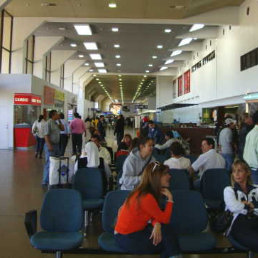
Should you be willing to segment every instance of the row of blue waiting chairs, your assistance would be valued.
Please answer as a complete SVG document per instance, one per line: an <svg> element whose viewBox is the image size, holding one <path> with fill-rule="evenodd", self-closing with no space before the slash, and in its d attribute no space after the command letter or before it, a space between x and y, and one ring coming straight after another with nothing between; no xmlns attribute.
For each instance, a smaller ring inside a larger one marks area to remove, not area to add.
<svg viewBox="0 0 258 258"><path fill-rule="evenodd" d="M102 224L104 232L99 236L98 242L101 249L79 248L83 241L82 225L83 223L83 208L81 196L79 192L73 189L53 189L46 193L43 203L40 218L40 222L42 231L37 232L37 222L36 211L31 211L26 214L25 219L25 224L30 240L32 246L44 252L54 252L57 258L61 258L64 252L89 254L112 253L126 254L126 252L119 247L116 242L113 235L114 225L119 209L130 192L118 190L110 192L106 195L103 208L102 219ZM252 254L247 248L236 242L232 237L228 238L236 249L222 249L216 248L216 238L210 233L205 230L208 224L208 218L203 199L200 193L196 191L186 190L173 190L174 205L171 220L171 225L177 234L180 248L183 253L198 253L239 252L248 252L250 258Z"/></svg>

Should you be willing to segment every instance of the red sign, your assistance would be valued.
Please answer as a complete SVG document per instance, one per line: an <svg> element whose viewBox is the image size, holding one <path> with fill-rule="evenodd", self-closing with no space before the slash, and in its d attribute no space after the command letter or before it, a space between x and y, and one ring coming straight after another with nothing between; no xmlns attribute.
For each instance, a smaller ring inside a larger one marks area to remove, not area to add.
<svg viewBox="0 0 258 258"><path fill-rule="evenodd" d="M190 70L189 70L185 72L184 75L184 94L189 93L190 91Z"/></svg>
<svg viewBox="0 0 258 258"><path fill-rule="evenodd" d="M41 106L41 97L28 93L15 93L14 98L14 104L17 105L32 105Z"/></svg>
<svg viewBox="0 0 258 258"><path fill-rule="evenodd" d="M183 83L182 77L181 75L178 79L178 96L184 95L183 94L183 88L182 81Z"/></svg>

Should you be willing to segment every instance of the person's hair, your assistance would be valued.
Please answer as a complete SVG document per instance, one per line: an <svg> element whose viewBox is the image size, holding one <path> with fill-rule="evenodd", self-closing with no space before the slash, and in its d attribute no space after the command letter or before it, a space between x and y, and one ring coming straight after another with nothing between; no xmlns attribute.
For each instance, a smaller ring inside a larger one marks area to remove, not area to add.
<svg viewBox="0 0 258 258"><path fill-rule="evenodd" d="M164 134L167 136L171 138L175 138L173 136L173 133L170 131L168 131Z"/></svg>
<svg viewBox="0 0 258 258"><path fill-rule="evenodd" d="M64 114L62 113L59 114L60 118L60 119L64 119Z"/></svg>
<svg viewBox="0 0 258 258"><path fill-rule="evenodd" d="M100 142L101 140L100 136L96 134L94 134L90 137L96 139Z"/></svg>
<svg viewBox="0 0 258 258"><path fill-rule="evenodd" d="M149 120L148 123L149 124L154 124L153 120Z"/></svg>
<svg viewBox="0 0 258 258"><path fill-rule="evenodd" d="M149 141L153 141L153 139L149 137L141 137L140 139L139 137L138 148L140 151L140 146L143 145L144 145Z"/></svg>
<svg viewBox="0 0 258 258"><path fill-rule="evenodd" d="M45 117L43 115L39 115L38 121L40 124L41 120Z"/></svg>
<svg viewBox="0 0 258 258"><path fill-rule="evenodd" d="M125 134L122 141L126 140L124 139L126 138L130 138L130 142L132 143L132 138L130 134Z"/></svg>
<svg viewBox="0 0 258 258"><path fill-rule="evenodd" d="M181 156L185 155L185 151L182 146L179 142L175 142L173 143L172 144L170 148L171 152L171 153L177 156Z"/></svg>
<svg viewBox="0 0 258 258"><path fill-rule="evenodd" d="M160 203L161 191L162 187L161 182L161 177L169 171L169 167L160 163L156 161L157 162L152 162L146 166L146 167L143 172L141 181L139 185L130 193L126 200L126 205L129 205L130 200L133 195L134 195L136 191L138 193L136 197L139 205L141 197L145 196L148 194L154 195L153 196L158 203Z"/></svg>
<svg viewBox="0 0 258 258"><path fill-rule="evenodd" d="M249 166L246 162L246 161L239 159L235 161L234 161L232 165L231 181L231 185L234 186L235 182L233 177L233 173L234 169L235 169L239 166L240 166L248 173L247 184L252 185L253 181L252 183L251 174L251 170Z"/></svg>
<svg viewBox="0 0 258 258"><path fill-rule="evenodd" d="M51 110L49 113L49 117L50 119L58 112L55 110Z"/></svg>
<svg viewBox="0 0 258 258"><path fill-rule="evenodd" d="M75 118L79 118L79 113L75 112L74 115Z"/></svg>
<svg viewBox="0 0 258 258"><path fill-rule="evenodd" d="M99 119L100 118L104 118L104 115L100 115Z"/></svg>
<svg viewBox="0 0 258 258"><path fill-rule="evenodd" d="M258 110L253 114L252 119L254 124L258 124Z"/></svg>
<svg viewBox="0 0 258 258"><path fill-rule="evenodd" d="M214 150L215 146L215 142L212 138L206 137L207 138L203 138L202 141L206 141L208 145L212 145L214 147L212 147Z"/></svg>
<svg viewBox="0 0 258 258"><path fill-rule="evenodd" d="M129 151L130 151L135 148L139 148L139 138L138 137L134 137L136 138L132 139L131 146L129 149Z"/></svg>
<svg viewBox="0 0 258 258"><path fill-rule="evenodd" d="M85 120L85 122L90 121L91 121L89 117L88 116Z"/></svg>

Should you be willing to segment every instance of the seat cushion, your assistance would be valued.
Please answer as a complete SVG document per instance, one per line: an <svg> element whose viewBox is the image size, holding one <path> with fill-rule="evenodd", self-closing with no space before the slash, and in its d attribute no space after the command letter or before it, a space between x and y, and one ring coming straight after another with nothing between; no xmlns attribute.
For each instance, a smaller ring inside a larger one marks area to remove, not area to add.
<svg viewBox="0 0 258 258"><path fill-rule="evenodd" d="M54 250L52 251L58 250L62 251L63 250L68 250L79 247L81 244L83 240L83 234L79 232L46 232L42 231L44 232L39 232L35 234L31 237L31 242L32 246L40 250Z"/></svg>
<svg viewBox="0 0 258 258"><path fill-rule="evenodd" d="M179 238L179 244L180 248L183 252L186 251L203 251L211 249L215 247L216 245L216 239L209 233L205 233L199 233L188 235L180 235Z"/></svg>
<svg viewBox="0 0 258 258"><path fill-rule="evenodd" d="M83 209L85 210L94 209L101 208L103 206L104 200L102 199L90 199L88 200L83 200L82 205L83 205Z"/></svg>
<svg viewBox="0 0 258 258"><path fill-rule="evenodd" d="M121 253L125 253L125 251L119 247L115 239L113 234L108 232L103 232L98 238L98 243L101 248L106 251L116 252Z"/></svg>
<svg viewBox="0 0 258 258"><path fill-rule="evenodd" d="M238 242L229 234L228 238L232 245L237 249L244 250L244 251L248 251L248 247L247 249L246 247L242 245Z"/></svg>

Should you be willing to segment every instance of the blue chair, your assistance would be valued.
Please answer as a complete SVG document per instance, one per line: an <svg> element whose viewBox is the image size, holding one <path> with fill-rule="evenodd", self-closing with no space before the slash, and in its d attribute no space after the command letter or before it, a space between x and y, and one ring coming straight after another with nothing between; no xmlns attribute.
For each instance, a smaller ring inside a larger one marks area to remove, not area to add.
<svg viewBox="0 0 258 258"><path fill-rule="evenodd" d="M223 194L224 190L225 187L230 185L230 177L228 171L225 169L208 169L203 173L200 184L200 191L208 208L215 209L224 209L224 198Z"/></svg>
<svg viewBox="0 0 258 258"><path fill-rule="evenodd" d="M189 176L187 170L181 169L170 169L169 174L170 172L171 177L170 184L170 189L171 191L176 190L190 190L190 181Z"/></svg>
<svg viewBox="0 0 258 258"><path fill-rule="evenodd" d="M117 244L113 234L114 232L114 227L118 212L119 209L122 205L130 192L131 191L120 190L116 190L118 191L113 191L108 193L105 199L102 216L102 225L104 232L100 235L98 239L98 243L101 248L106 251L122 253L126 252L120 248Z"/></svg>
<svg viewBox="0 0 258 258"><path fill-rule="evenodd" d="M216 245L216 240L213 235L207 232L203 232L206 228L208 224L208 218L207 214L202 197L200 193L196 191L184 190L177 190L172 192L173 196L174 202L173 210L171 218L171 225L175 231L178 235L179 245L182 252L198 252L205 251L213 249Z"/></svg>
<svg viewBox="0 0 258 258"><path fill-rule="evenodd" d="M25 214L25 224L32 246L42 251L52 251L56 253L55 258L62 258L62 252L65 251L77 248L82 244L83 239L83 235L80 231L82 227L83 219L83 213L81 196L78 192L72 189L53 189L46 193L43 203L40 218L40 222L42 231L36 233L37 217L36 211L32 211Z"/></svg>
<svg viewBox="0 0 258 258"><path fill-rule="evenodd" d="M116 160L116 164L117 178L116 177L117 185L115 186L119 187L119 180L122 176L123 170L123 165L125 161L128 156L129 155L122 155L118 156Z"/></svg>
<svg viewBox="0 0 258 258"><path fill-rule="evenodd" d="M188 158L190 161L192 165L197 159L197 157L192 155L185 155L185 158Z"/></svg>

